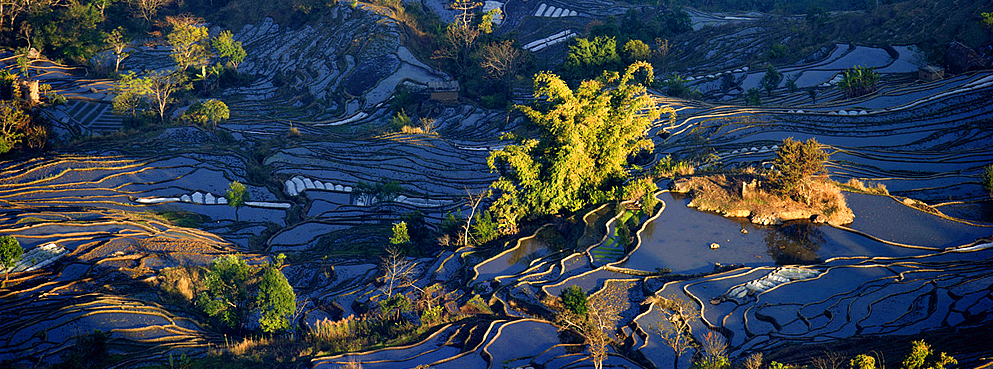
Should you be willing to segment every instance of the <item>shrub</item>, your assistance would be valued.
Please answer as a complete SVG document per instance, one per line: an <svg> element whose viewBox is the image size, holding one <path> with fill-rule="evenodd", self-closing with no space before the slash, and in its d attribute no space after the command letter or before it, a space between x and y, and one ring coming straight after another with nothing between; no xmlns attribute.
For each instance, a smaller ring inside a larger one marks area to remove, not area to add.
<svg viewBox="0 0 993 369"><path fill-rule="evenodd" d="M493 220L491 212L487 211L476 214L471 229L471 234L476 243L480 244L484 244L494 239L499 236L499 224Z"/></svg>
<svg viewBox="0 0 993 369"><path fill-rule="evenodd" d="M878 73L872 68L857 66L843 72L842 77L844 78L838 84L839 89L847 96L851 98L857 97L869 94L876 91L878 82L880 77Z"/></svg>
<svg viewBox="0 0 993 369"><path fill-rule="evenodd" d="M565 289L559 294L565 309L578 316L585 316L588 309L586 293L578 286L574 285Z"/></svg>
<svg viewBox="0 0 993 369"><path fill-rule="evenodd" d="M1 287L6 284L9 271L23 256L23 250L17 240L11 236L0 236L0 267L5 273L4 281Z"/></svg>
<svg viewBox="0 0 993 369"><path fill-rule="evenodd" d="M392 230L392 235L390 239L390 243L394 245L406 244L411 242L410 235L409 237L407 223L403 221L393 223Z"/></svg>
<svg viewBox="0 0 993 369"><path fill-rule="evenodd" d="M985 167L980 177L981 184L984 189L989 193L992 198L993 196L993 164L992 164Z"/></svg>
<svg viewBox="0 0 993 369"><path fill-rule="evenodd" d="M673 97L676 97L690 99L698 96L699 92L687 86L687 79L674 73L673 75L669 77L666 81L662 82L662 86L666 89L666 95Z"/></svg>
<svg viewBox="0 0 993 369"><path fill-rule="evenodd" d="M765 74L762 78L760 82L762 86L767 92L771 96L773 92L783 80L783 75L775 67L770 65L767 70Z"/></svg>
<svg viewBox="0 0 993 369"><path fill-rule="evenodd" d="M775 174L770 178L775 189L782 195L788 195L795 198L800 195L799 191L810 178L824 171L824 165L829 156L821 150L821 145L813 138L804 142L796 141L791 137L784 140L776 154L777 156L774 161Z"/></svg>
<svg viewBox="0 0 993 369"><path fill-rule="evenodd" d="M640 202L641 210L646 214L650 216L653 212L656 204L658 204L658 200L655 196L655 192L659 189L653 178L648 177L644 177L628 182L623 188L623 200Z"/></svg>
<svg viewBox="0 0 993 369"><path fill-rule="evenodd" d="M649 46L640 40L632 39L625 43L622 49L622 55L627 62L642 61L646 61L651 56L652 52Z"/></svg>
<svg viewBox="0 0 993 369"><path fill-rule="evenodd" d="M863 354L857 356L850 361L850 369L876 369L875 357Z"/></svg>
<svg viewBox="0 0 993 369"><path fill-rule="evenodd" d="M263 332L270 333L290 329L290 320L296 308L296 296L285 275L274 266L265 267L258 285L258 293L256 303L259 309L259 326Z"/></svg>
<svg viewBox="0 0 993 369"><path fill-rule="evenodd" d="M757 106L762 104L761 99L760 92L758 88L752 88L747 90L745 96L746 104L750 105Z"/></svg>
<svg viewBox="0 0 993 369"><path fill-rule="evenodd" d="M694 169L690 163L686 161L680 161L672 159L672 157L667 155L658 162L653 169L654 173L656 176L673 178L677 176L685 176L694 174Z"/></svg>
<svg viewBox="0 0 993 369"><path fill-rule="evenodd" d="M215 128L218 124L227 120L230 116L230 112L228 106L220 100L214 99L194 103L184 115L185 118L199 125L209 128Z"/></svg>

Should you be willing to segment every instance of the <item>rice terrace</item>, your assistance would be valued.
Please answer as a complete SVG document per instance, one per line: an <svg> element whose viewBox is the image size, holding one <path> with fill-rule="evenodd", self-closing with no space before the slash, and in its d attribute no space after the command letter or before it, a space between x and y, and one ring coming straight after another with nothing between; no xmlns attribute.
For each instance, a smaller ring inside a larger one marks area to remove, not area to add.
<svg viewBox="0 0 993 369"><path fill-rule="evenodd" d="M993 2L973 0L786 1L782 0L271 0L4 0L0 2L0 337L0 368L668 368L679 369L992 368L993 326Z"/></svg>

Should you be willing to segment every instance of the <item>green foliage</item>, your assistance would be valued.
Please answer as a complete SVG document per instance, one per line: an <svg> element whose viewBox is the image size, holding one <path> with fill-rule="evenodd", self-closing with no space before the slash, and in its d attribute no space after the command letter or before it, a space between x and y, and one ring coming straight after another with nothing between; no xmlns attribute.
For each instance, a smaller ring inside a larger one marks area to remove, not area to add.
<svg viewBox="0 0 993 369"><path fill-rule="evenodd" d="M480 244L484 244L498 237L500 233L499 224L493 220L492 214L488 211L484 211L475 215L471 229L471 234L476 243Z"/></svg>
<svg viewBox="0 0 993 369"><path fill-rule="evenodd" d="M17 83L18 76L5 69L0 71L0 100L9 100L14 99L16 90L18 90Z"/></svg>
<svg viewBox="0 0 993 369"><path fill-rule="evenodd" d="M943 369L947 366L957 364L957 360L943 352L941 352L936 358L930 346L922 340L912 341L912 347L911 351L902 363L901 369Z"/></svg>
<svg viewBox="0 0 993 369"><path fill-rule="evenodd" d="M274 266L265 267L258 285L257 305L260 310L259 325L263 332L270 333L290 329L289 319L293 316L296 306L296 296L285 275Z"/></svg>
<svg viewBox="0 0 993 369"><path fill-rule="evenodd" d="M224 30L210 42L216 54L221 58L226 59L227 64L236 69L240 63L244 60L247 54L240 41L235 41L231 32L227 30Z"/></svg>
<svg viewBox="0 0 993 369"><path fill-rule="evenodd" d="M172 48L171 56L181 70L185 70L192 66L198 67L209 63L212 56L210 50L206 47L209 40L208 29L203 26L199 26L187 23L175 23L172 31L168 34L167 39L169 44Z"/></svg>
<svg viewBox="0 0 993 369"><path fill-rule="evenodd" d="M981 12L981 17L980 24L985 27L989 29L993 29L993 12L983 12L982 14Z"/></svg>
<svg viewBox="0 0 993 369"><path fill-rule="evenodd" d="M640 40L632 39L625 43L622 49L621 54L626 62L631 63L637 61L646 61L652 56L652 51L649 46Z"/></svg>
<svg viewBox="0 0 993 369"><path fill-rule="evenodd" d="M463 308L463 310L470 313L491 315L493 312L488 305L483 299L480 295L475 295L469 300L468 300Z"/></svg>
<svg viewBox="0 0 993 369"><path fill-rule="evenodd" d="M842 72L842 79L838 84L839 89L847 96L851 98L862 96L876 91L878 82L880 78L879 74L872 68L857 66Z"/></svg>
<svg viewBox="0 0 993 369"><path fill-rule="evenodd" d="M250 274L250 269L246 262L239 255L224 255L213 260L205 276L204 284L205 289L197 298L196 305L209 316L216 319L225 326L232 329L241 327L244 323L244 319L250 310L248 305L249 295L247 282Z"/></svg>
<svg viewBox="0 0 993 369"><path fill-rule="evenodd" d="M850 361L850 369L876 369L876 362L875 358L869 355L862 354L855 357L855 358Z"/></svg>
<svg viewBox="0 0 993 369"><path fill-rule="evenodd" d="M756 88L751 88L746 91L745 100L748 105L758 106L762 104L761 99L760 90Z"/></svg>
<svg viewBox="0 0 993 369"><path fill-rule="evenodd" d="M662 84L666 89L667 96L690 99L699 97L700 93L686 85L688 81L686 78L674 73L666 80Z"/></svg>
<svg viewBox="0 0 993 369"><path fill-rule="evenodd" d="M768 369L791 369L795 368L795 366L787 364L776 362L778 361L771 361L768 365Z"/></svg>
<svg viewBox="0 0 993 369"><path fill-rule="evenodd" d="M496 8L491 10L484 13L483 14L478 25L480 31L484 34L489 34L493 32L494 18L502 12L499 8Z"/></svg>
<svg viewBox="0 0 993 369"><path fill-rule="evenodd" d="M366 203L370 204L375 201L394 201L404 190L402 186L396 181L381 181L371 184L360 180L355 187L355 194L366 199Z"/></svg>
<svg viewBox="0 0 993 369"><path fill-rule="evenodd" d="M225 194L229 206L234 207L239 207L244 206L246 201L248 201L248 197L247 193L246 186L238 181L232 181L229 185L227 190Z"/></svg>
<svg viewBox="0 0 993 369"><path fill-rule="evenodd" d="M130 45L131 40L125 34L123 27L118 27L105 36L104 43L111 47L115 56L115 67L114 71L115 73L119 72L121 62L131 54L123 50Z"/></svg>
<svg viewBox="0 0 993 369"><path fill-rule="evenodd" d="M98 27L103 19L98 9L91 4L82 4L78 2L70 2L66 7L45 7L33 15L29 22L34 29L31 38L31 46L57 58L64 58L77 63L83 63L100 50L106 35Z"/></svg>
<svg viewBox="0 0 993 369"><path fill-rule="evenodd" d="M10 151L21 142L30 126L31 120L30 116L24 112L22 108L18 104L13 101L0 101L0 155Z"/></svg>
<svg viewBox="0 0 993 369"><path fill-rule="evenodd" d="M407 224L404 220L399 222L393 223L392 230L392 235L390 238L390 244L397 245L406 244L411 242L410 236L408 235L408 231Z"/></svg>
<svg viewBox="0 0 993 369"><path fill-rule="evenodd" d="M765 55L767 59L772 60L783 58L788 55L788 50L787 46L780 43L777 43L770 46Z"/></svg>
<svg viewBox="0 0 993 369"><path fill-rule="evenodd" d="M581 317L586 316L588 309L587 295L580 286L574 285L564 290L559 294L564 307L571 313Z"/></svg>
<svg viewBox="0 0 993 369"><path fill-rule="evenodd" d="M650 215L654 213L654 207L658 204L658 200L655 196L655 192L658 191L658 186L652 178L648 177L643 177L631 181L624 185L622 191L624 200L639 202L641 209L645 214Z"/></svg>
<svg viewBox="0 0 993 369"><path fill-rule="evenodd" d="M420 317L422 325L430 325L438 321L442 318L442 315L444 307L439 305L427 308L423 311Z"/></svg>
<svg viewBox="0 0 993 369"><path fill-rule="evenodd" d="M412 119L406 114L405 110L401 108L390 120L389 123L390 127L395 131L400 131L404 127L412 125Z"/></svg>
<svg viewBox="0 0 993 369"><path fill-rule="evenodd" d="M796 197L800 188L812 177L823 172L825 163L828 159L828 154L822 151L821 146L815 139L811 138L804 142L797 141L791 138L787 138L782 143L776 153L776 157L773 164L776 172L769 180L780 194Z"/></svg>
<svg viewBox="0 0 993 369"><path fill-rule="evenodd" d="M761 86L765 89L770 97L772 93L778 86L783 80L783 76L775 67L770 65L767 69L766 73L762 78L760 82Z"/></svg>
<svg viewBox="0 0 993 369"><path fill-rule="evenodd" d="M679 176L689 175L694 173L694 169L688 161L675 160L669 154L661 159L656 164L653 169L653 174L657 176L672 178Z"/></svg>
<svg viewBox="0 0 993 369"><path fill-rule="evenodd" d="M993 196L993 164L986 166L980 176L980 181L983 188Z"/></svg>
<svg viewBox="0 0 993 369"><path fill-rule="evenodd" d="M275 264L267 264L260 267L252 267L238 255L224 255L214 259L204 275L202 291L196 298L196 306L222 326L229 329L240 330L247 322L248 318L257 315L260 330L269 333L289 329L290 325L289 319L295 311L296 297L288 281Z"/></svg>
<svg viewBox="0 0 993 369"><path fill-rule="evenodd" d="M222 101L215 99L211 99L204 101L199 101L191 105L184 117L196 124L209 128L216 128L217 124L227 120L230 116L230 112L227 105Z"/></svg>
<svg viewBox="0 0 993 369"><path fill-rule="evenodd" d="M617 53L616 42L615 37L599 36L591 40L584 38L577 38L573 44L569 46L569 52L562 67L565 74L568 78L575 79L589 78L600 74L605 70L617 70L621 64L621 60Z"/></svg>
<svg viewBox="0 0 993 369"><path fill-rule="evenodd" d="M607 36L616 38L622 46L628 40L642 40L669 39L692 30L692 24L689 14L680 8L671 8L660 11L645 9L630 9L621 19L610 15L605 19L603 24L592 27L587 37Z"/></svg>
<svg viewBox="0 0 993 369"><path fill-rule="evenodd" d="M646 130L666 112L671 122L675 117L675 111L667 107L659 107L640 84L630 84L637 71L647 72L650 81L652 69L648 63L634 63L622 77L612 73L602 80L584 81L574 92L556 75L546 72L535 76L535 96L545 99L533 107L517 106L541 132L541 140L525 139L492 153L487 161L491 171L500 171L502 175L492 186L502 193L490 208L503 233L514 233L519 219L558 213L562 211L575 211L585 206L607 199L619 182L628 176L626 169L628 156L643 150L652 150L651 141L645 137Z"/></svg>
<svg viewBox="0 0 993 369"><path fill-rule="evenodd" d="M698 361L692 363L691 369L730 369L731 365L730 360L725 356L720 356L718 357L707 357Z"/></svg>
<svg viewBox="0 0 993 369"><path fill-rule="evenodd" d="M412 306L411 302L407 296L401 293L397 293L387 299L379 301L380 313L387 317L393 319L399 319L401 313L410 311Z"/></svg>
<svg viewBox="0 0 993 369"><path fill-rule="evenodd" d="M148 81L142 78L138 78L134 72L129 72L121 76L114 88L115 95L112 104L112 109L119 114L129 114L132 119L137 119L139 113L143 112L150 106L146 97L152 93Z"/></svg>
<svg viewBox="0 0 993 369"><path fill-rule="evenodd" d="M0 236L0 268L5 271L4 285L6 282L8 273L23 256L23 250L17 240L11 236Z"/></svg>

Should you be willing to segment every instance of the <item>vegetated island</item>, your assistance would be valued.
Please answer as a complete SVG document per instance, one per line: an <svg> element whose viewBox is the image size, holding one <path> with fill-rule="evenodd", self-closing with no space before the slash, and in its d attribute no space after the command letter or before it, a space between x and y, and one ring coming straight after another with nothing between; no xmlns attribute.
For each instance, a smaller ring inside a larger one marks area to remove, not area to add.
<svg viewBox="0 0 993 369"><path fill-rule="evenodd" d="M821 150L821 145L813 139L802 142L787 138L779 148L771 170L761 171L751 168L740 172L687 177L675 180L671 186L672 192L685 193L694 199L687 205L701 210L716 212L728 217L748 217L753 224L774 225L793 220L809 220L815 223L827 223L833 225L850 224L854 219L854 214L847 204L839 186L823 174L828 155Z"/></svg>

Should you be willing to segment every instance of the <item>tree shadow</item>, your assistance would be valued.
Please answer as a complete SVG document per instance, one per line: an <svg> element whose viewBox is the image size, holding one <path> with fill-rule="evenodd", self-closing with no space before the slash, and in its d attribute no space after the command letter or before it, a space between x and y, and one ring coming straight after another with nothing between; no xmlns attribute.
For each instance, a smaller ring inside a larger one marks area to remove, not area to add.
<svg viewBox="0 0 993 369"><path fill-rule="evenodd" d="M794 222L769 230L765 237L767 252L775 261L777 265L798 264L817 264L822 262L821 258L817 256L817 251L826 241L824 233L818 229L816 225L805 222Z"/></svg>

